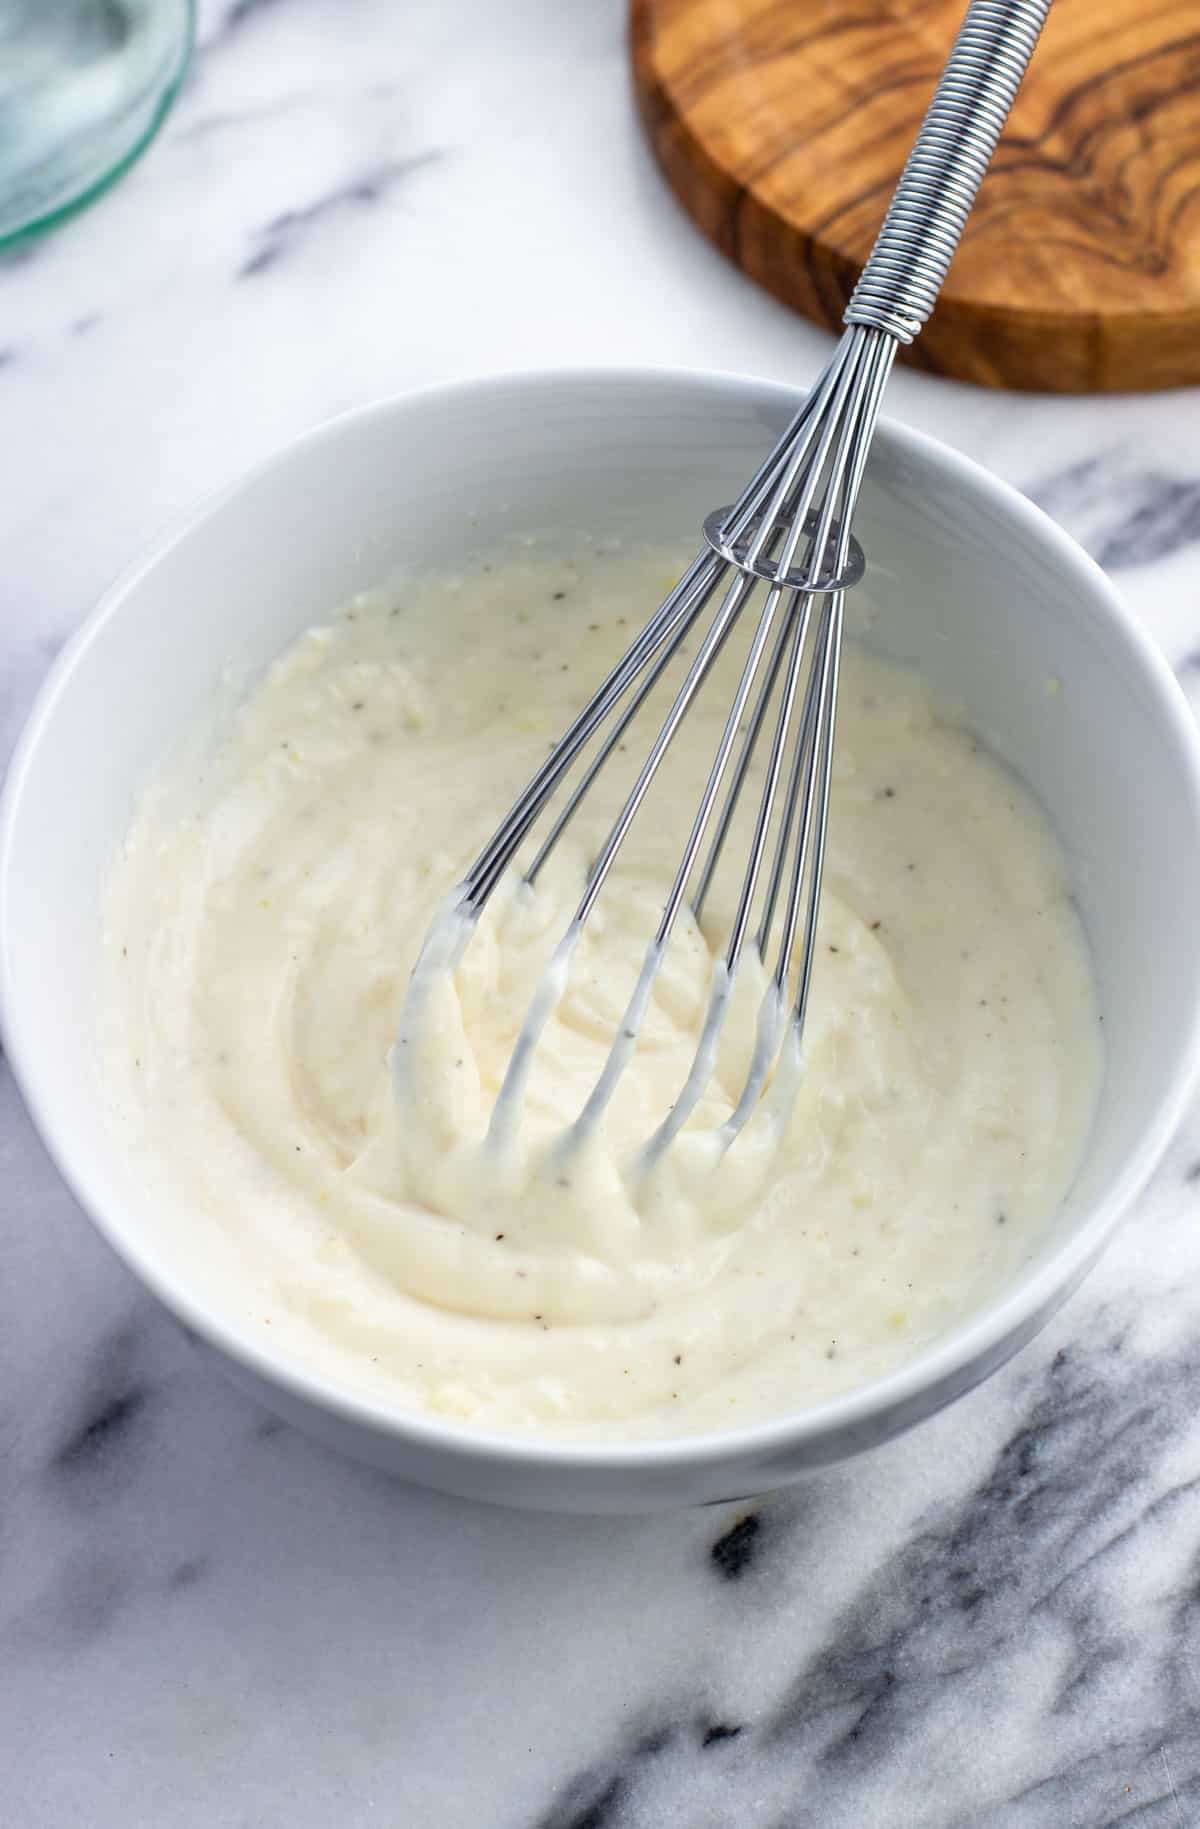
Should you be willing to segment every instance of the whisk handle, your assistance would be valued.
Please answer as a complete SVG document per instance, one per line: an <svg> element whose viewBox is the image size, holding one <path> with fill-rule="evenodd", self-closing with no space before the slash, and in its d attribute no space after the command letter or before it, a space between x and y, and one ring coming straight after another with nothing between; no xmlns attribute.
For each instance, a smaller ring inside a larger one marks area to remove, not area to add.
<svg viewBox="0 0 1200 1829"><path fill-rule="evenodd" d="M965 18L870 255L844 315L845 324L877 327L905 344L912 342L932 311L1048 13L1051 0L970 0Z"/></svg>

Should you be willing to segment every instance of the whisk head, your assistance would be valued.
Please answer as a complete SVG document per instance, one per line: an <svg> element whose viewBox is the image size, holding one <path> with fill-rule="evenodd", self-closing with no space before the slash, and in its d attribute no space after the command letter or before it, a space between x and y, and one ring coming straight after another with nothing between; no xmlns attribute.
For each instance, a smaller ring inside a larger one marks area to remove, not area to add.
<svg viewBox="0 0 1200 1829"><path fill-rule="evenodd" d="M653 1166L696 1109L711 1076L735 981L749 945L757 956L765 982L748 1069L718 1141L732 1143L772 1085L783 1113L796 1083L812 972L829 800L845 591L861 579L865 562L850 525L896 343L875 327L849 328L803 407L737 502L707 517L704 547L568 728L507 813L459 886L448 923L427 942L426 961L452 965L485 906L559 793L567 793L522 874L533 885L632 723L692 634L699 644L633 784L592 861L579 903L528 1010L496 1101L489 1135L501 1139L516 1125L534 1050L566 984L575 947L677 731L735 628L757 604L750 645L686 843L633 991L596 1084L563 1143L582 1138L603 1112L632 1054L673 929L685 901L701 916L763 733L767 744L748 851L730 927L714 976L694 1062L674 1104L644 1145L643 1166Z"/></svg>

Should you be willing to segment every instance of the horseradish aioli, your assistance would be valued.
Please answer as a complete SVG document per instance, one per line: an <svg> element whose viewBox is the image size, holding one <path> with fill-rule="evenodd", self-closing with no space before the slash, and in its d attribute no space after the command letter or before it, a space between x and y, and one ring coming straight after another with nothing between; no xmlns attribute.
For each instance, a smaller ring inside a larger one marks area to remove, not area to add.
<svg viewBox="0 0 1200 1829"><path fill-rule="evenodd" d="M933 705L919 683L849 645L844 659L826 876L801 1084L782 1135L763 1108L724 1154L714 1138L745 1080L763 975L748 946L706 1095L648 1179L632 1165L687 1080L740 881L746 834L733 831L700 928L686 907L601 1129L565 1154L560 1141L596 1083L652 936L716 746L746 644L737 638L688 717L575 950L568 980L534 1057L518 1126L503 1149L483 1141L518 1030L579 898L587 866L652 739L652 709L640 716L532 891L502 885L454 968L428 973L419 1009L405 1011L406 984L433 916L548 748L667 589L689 555L579 542L515 543L465 572L366 595L292 645L198 759L173 762L142 798L107 897L104 1074L115 1122L197 1278L280 1352L391 1404L495 1429L589 1439L663 1436L739 1425L812 1404L894 1368L990 1298L1032 1252L1079 1162L1102 1071L1091 971L1060 854L1040 812L1014 778Z"/></svg>

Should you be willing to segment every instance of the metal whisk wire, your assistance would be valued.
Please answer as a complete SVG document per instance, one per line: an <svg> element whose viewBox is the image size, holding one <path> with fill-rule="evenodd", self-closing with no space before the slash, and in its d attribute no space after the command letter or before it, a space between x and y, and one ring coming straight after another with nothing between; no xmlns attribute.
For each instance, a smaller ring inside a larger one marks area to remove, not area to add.
<svg viewBox="0 0 1200 1829"><path fill-rule="evenodd" d="M757 907L752 944L767 980L749 1066L738 1097L718 1136L726 1147L756 1110L787 1045L797 1066L811 986L829 807L845 594L862 576L866 560L850 529L886 384L899 344L912 341L932 309L1048 11L1050 0L973 0L846 315L843 336L803 407L736 503L707 517L703 549L540 766L460 885L457 908L469 929L591 739L613 720L524 873L533 884L622 738L707 612L712 615L646 758L591 865L579 902L521 1029L494 1109L490 1137L504 1138L517 1121L534 1051L564 985L579 937L679 728L755 593L766 592L696 815L638 979L596 1085L559 1148L569 1151L603 1112L633 1051L658 971L688 891L697 918L704 909L764 728L771 732L740 890L690 1073L671 1110L644 1147L643 1167L656 1163L692 1115L710 1081L733 988Z"/></svg>

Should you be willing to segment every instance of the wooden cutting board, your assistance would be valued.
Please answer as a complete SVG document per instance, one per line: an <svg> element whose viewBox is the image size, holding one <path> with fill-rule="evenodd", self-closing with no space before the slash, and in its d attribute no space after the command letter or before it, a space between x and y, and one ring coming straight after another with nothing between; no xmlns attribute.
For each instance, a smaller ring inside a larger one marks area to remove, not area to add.
<svg viewBox="0 0 1200 1829"><path fill-rule="evenodd" d="M1200 382L1200 0L1057 0L933 317L908 359L928 370L992 386L1066 392L1157 388ZM648 135L671 185L696 223L742 270L819 324L837 327L963 15L965 0L631 0L635 84Z"/></svg>

